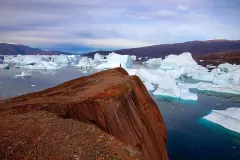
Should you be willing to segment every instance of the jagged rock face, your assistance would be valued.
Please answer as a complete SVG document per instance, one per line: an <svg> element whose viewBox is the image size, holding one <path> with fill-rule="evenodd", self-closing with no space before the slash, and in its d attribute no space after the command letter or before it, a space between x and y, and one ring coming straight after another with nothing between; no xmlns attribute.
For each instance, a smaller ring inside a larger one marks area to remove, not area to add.
<svg viewBox="0 0 240 160"><path fill-rule="evenodd" d="M168 159L167 152L165 146L167 137L164 123L157 106L148 93L145 87L139 78L135 76L128 76L127 72L120 68L100 72L86 77L73 80L43 91L29 94L6 100L0 102L0 125L1 129L0 134L1 138L0 143L0 153L4 157L10 156L15 157L23 156L33 158L32 156L37 156L42 155L42 158L51 157L65 156L65 158L70 158L74 156L79 156L83 159L97 159L97 153L106 159L120 158L125 159L136 159L163 160ZM103 145L105 149L100 149ZM51 150L46 148L54 148ZM9 150L7 146L11 147Z"/></svg>

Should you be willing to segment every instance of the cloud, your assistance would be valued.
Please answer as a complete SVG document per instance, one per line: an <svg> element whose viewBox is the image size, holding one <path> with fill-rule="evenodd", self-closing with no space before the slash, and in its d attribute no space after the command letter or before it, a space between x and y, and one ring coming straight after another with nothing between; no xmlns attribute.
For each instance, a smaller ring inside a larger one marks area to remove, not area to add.
<svg viewBox="0 0 240 160"><path fill-rule="evenodd" d="M63 44L84 46L96 48L128 48L137 47L155 44L181 42L191 40L201 40L213 38L240 39L240 33L239 29L240 24L236 17L240 12L237 7L240 3L234 5L232 1L228 7L223 0L218 3L213 0L130 0L111 0L98 0L79 1L73 0L9 0L0 2L0 14L5 16L0 17L0 41L5 42L20 43L28 45L41 46L58 46Z"/></svg>
<svg viewBox="0 0 240 160"><path fill-rule="evenodd" d="M179 11L185 11L189 10L189 7L188 6L180 5L177 7L178 12Z"/></svg>
<svg viewBox="0 0 240 160"><path fill-rule="evenodd" d="M156 16L165 17L170 17L175 15L176 14L172 11L168 10L159 10L152 15Z"/></svg>

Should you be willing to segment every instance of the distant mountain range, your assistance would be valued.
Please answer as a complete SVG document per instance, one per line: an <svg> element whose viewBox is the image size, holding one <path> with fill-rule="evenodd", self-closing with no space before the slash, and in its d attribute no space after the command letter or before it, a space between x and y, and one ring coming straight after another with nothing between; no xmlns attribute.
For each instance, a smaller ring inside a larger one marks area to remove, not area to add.
<svg viewBox="0 0 240 160"><path fill-rule="evenodd" d="M210 40L208 41L192 41L181 43L169 44L165 44L150 46L138 48L125 49L117 50L114 51L115 53L122 54L135 55L139 57L145 57L145 56L149 57L153 57L157 58L162 57L162 58L170 54L180 54L184 52L190 52L193 56L194 57L202 56L203 54L207 54L221 52L228 52L233 51L240 50L240 40L230 41L232 40ZM100 51L92 52L84 54L87 56L92 56L96 53L106 55L113 51L101 51L103 50Z"/></svg>
<svg viewBox="0 0 240 160"><path fill-rule="evenodd" d="M207 41L191 41L182 43L168 44L164 44L144 47L127 49L115 50L114 51L115 52L119 54L122 54L135 55L138 57L156 57L156 58L160 57L164 58L166 56L170 54L180 54L184 52L188 52L192 53L193 57L196 59L202 58L203 59L207 59L207 55L220 52L223 53L220 55L228 56L228 58L235 57L236 57L236 54L240 54L240 40L211 40ZM49 55L70 54L74 54L73 53L57 51L47 51L37 48L33 48L28 46L12 44L0 43L0 55L18 55L16 54L31 55L42 54ZM102 50L100 51L92 52L84 54L85 56L94 57L92 56L96 53L106 55L113 51L103 51ZM216 56L212 55L211 58L218 58L220 57ZM232 60L235 62L236 60L237 59ZM232 56L230 55L233 54Z"/></svg>
<svg viewBox="0 0 240 160"><path fill-rule="evenodd" d="M72 53L57 51L45 51L38 48L34 48L27 46L23 45L11 44L4 43L0 43L0 55L15 55L19 54L26 55L34 55L38 54L43 55L53 55L68 54L72 54Z"/></svg>

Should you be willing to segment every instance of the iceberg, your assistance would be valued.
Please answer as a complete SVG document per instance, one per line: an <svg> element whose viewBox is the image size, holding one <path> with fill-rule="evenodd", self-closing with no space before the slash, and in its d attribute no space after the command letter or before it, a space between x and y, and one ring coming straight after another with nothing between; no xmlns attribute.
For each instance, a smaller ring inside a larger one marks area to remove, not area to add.
<svg viewBox="0 0 240 160"><path fill-rule="evenodd" d="M145 86L148 91L152 91L156 89L154 87L151 83L147 82L143 82Z"/></svg>
<svg viewBox="0 0 240 160"><path fill-rule="evenodd" d="M236 67L235 69L231 70L230 70L227 72L226 73L221 71L217 74L216 75L213 81L214 84L239 84L240 86L240 67L238 68ZM220 70L219 68L218 70Z"/></svg>
<svg viewBox="0 0 240 160"><path fill-rule="evenodd" d="M215 84L209 83L199 82L197 88L200 91L211 91L220 93L224 93L235 94L240 95L240 85L230 84Z"/></svg>
<svg viewBox="0 0 240 160"><path fill-rule="evenodd" d="M136 61L137 59L138 58L134 55L130 55L130 56L132 60L132 61Z"/></svg>
<svg viewBox="0 0 240 160"><path fill-rule="evenodd" d="M138 69L134 69L126 68L125 69L128 73L130 76L135 75Z"/></svg>
<svg viewBox="0 0 240 160"><path fill-rule="evenodd" d="M191 89L197 88L197 84L190 84L186 83L184 84L178 84L178 88L179 87L181 92L180 95L180 99L185 100L192 100L196 101L198 98L198 97L196 93L192 93L188 90Z"/></svg>
<svg viewBox="0 0 240 160"><path fill-rule="evenodd" d="M151 59L150 59L142 63L147 67L150 68L160 68L162 62L162 58L153 58Z"/></svg>
<svg viewBox="0 0 240 160"><path fill-rule="evenodd" d="M137 71L135 75L138 76L144 83L145 81L155 84L161 84L162 77L166 74L165 72L161 70L157 70L142 68L141 68L138 70Z"/></svg>
<svg viewBox="0 0 240 160"><path fill-rule="evenodd" d="M159 84L157 88L153 93L153 95L158 95L170 97L177 98L181 97L180 96L180 89L177 85L175 81L176 80L173 80L169 74L165 74L161 79Z"/></svg>
<svg viewBox="0 0 240 160"><path fill-rule="evenodd" d="M17 77L31 77L32 75L32 73L24 71L21 71L23 72L19 75L17 75L13 76L16 78Z"/></svg>
<svg viewBox="0 0 240 160"><path fill-rule="evenodd" d="M230 130L240 133L240 108L232 108L234 107L223 110L212 110L210 114L202 118L208 120Z"/></svg>
<svg viewBox="0 0 240 160"><path fill-rule="evenodd" d="M0 69L9 69L9 65L7 64L0 64Z"/></svg>
<svg viewBox="0 0 240 160"><path fill-rule="evenodd" d="M230 72L237 69L240 69L240 65L225 63L221 64L217 67L222 71L225 72Z"/></svg>
<svg viewBox="0 0 240 160"><path fill-rule="evenodd" d="M78 65L77 63L76 67L81 68L90 68L95 67L95 63L94 62L91 58L85 57L84 57L80 59Z"/></svg>
<svg viewBox="0 0 240 160"><path fill-rule="evenodd" d="M165 63L175 64L177 66L188 65L197 65L197 63L192 57L191 53L187 52L185 52L179 55L170 55L166 56L164 60L162 61Z"/></svg>
<svg viewBox="0 0 240 160"><path fill-rule="evenodd" d="M101 64L96 67L96 69L103 69L116 68L122 66L120 67L127 68L132 68L133 62L130 56L128 55L123 55L117 54L113 52L111 53L107 56L107 62Z"/></svg>
<svg viewBox="0 0 240 160"><path fill-rule="evenodd" d="M34 65L29 65L19 66L22 68L36 70L54 70L62 68L55 63L50 61L51 62L42 61L41 62Z"/></svg>
<svg viewBox="0 0 240 160"><path fill-rule="evenodd" d="M107 57L99 54L100 53L96 53L94 56L94 61L95 63L100 62L107 62Z"/></svg>
<svg viewBox="0 0 240 160"><path fill-rule="evenodd" d="M59 65L60 66L67 66L69 62L68 59L69 58L65 55L57 55L53 60L53 62Z"/></svg>
<svg viewBox="0 0 240 160"><path fill-rule="evenodd" d="M128 55L122 55L114 53L111 53L109 57L108 58L108 63L111 64L117 64L115 65L120 66L120 63L122 67L125 68L132 68L133 63L132 58Z"/></svg>

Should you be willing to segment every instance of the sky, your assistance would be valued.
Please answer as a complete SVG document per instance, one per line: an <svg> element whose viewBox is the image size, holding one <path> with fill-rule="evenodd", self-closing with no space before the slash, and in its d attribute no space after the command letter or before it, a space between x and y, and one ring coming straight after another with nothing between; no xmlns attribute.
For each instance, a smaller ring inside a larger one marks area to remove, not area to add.
<svg viewBox="0 0 240 160"><path fill-rule="evenodd" d="M0 42L22 44L49 50L59 50L73 52L85 52L99 50L109 50L127 48L132 48L160 44L174 43L197 40L221 39L240 40L240 0L0 0Z"/></svg>

